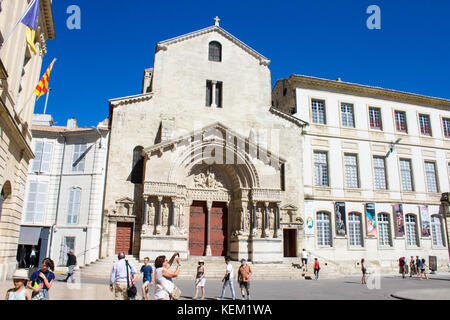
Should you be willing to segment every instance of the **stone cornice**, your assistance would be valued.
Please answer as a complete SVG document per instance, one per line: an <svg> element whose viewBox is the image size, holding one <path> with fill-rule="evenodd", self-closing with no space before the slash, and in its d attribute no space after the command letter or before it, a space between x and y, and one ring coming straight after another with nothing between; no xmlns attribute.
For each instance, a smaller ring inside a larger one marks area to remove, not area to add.
<svg viewBox="0 0 450 320"><path fill-rule="evenodd" d="M439 107L450 108L450 100L446 99L426 96L417 94L370 86L340 81L336 81L308 76L292 74L288 79L293 87L297 87L298 85L310 88L318 88L359 95L398 101L414 104Z"/></svg>
<svg viewBox="0 0 450 320"><path fill-rule="evenodd" d="M260 61L260 64L267 66L270 64L270 60L265 57L229 33L219 26L214 25L209 27L196 31L183 35L160 42L157 45L156 51L163 50L167 50L167 47L172 44L187 40L199 36L212 32L217 32L229 40Z"/></svg>
<svg viewBox="0 0 450 320"><path fill-rule="evenodd" d="M53 17L52 6L51 0L44 0L40 2L40 11L42 12L43 24L42 24L44 28L46 39L46 40L50 40L55 39L55 29Z"/></svg>
<svg viewBox="0 0 450 320"><path fill-rule="evenodd" d="M112 99L109 100L110 109L118 106L131 104L149 100L153 97L153 93L144 93L146 94L141 94L130 96Z"/></svg>
<svg viewBox="0 0 450 320"><path fill-rule="evenodd" d="M292 116L279 110L272 107L271 107L269 111L275 115L276 115L284 119L293 123L302 128L310 124L302 120Z"/></svg>

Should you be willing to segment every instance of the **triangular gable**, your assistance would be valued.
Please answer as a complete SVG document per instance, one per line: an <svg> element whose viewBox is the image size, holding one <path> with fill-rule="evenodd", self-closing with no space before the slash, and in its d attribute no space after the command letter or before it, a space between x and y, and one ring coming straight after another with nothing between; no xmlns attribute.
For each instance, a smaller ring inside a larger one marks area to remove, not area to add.
<svg viewBox="0 0 450 320"><path fill-rule="evenodd" d="M280 163L284 163L287 161L269 150L263 147L257 145L251 142L248 138L241 135L235 132L219 122L213 124L205 127L200 130L194 131L190 133L180 137L167 141L162 142L151 147L145 148L142 152L148 154L155 151L160 151L173 145L175 145L192 137L209 132L215 129L224 130L222 131L228 132L239 140L249 143L251 147L257 148L270 157L276 157Z"/></svg>
<svg viewBox="0 0 450 320"><path fill-rule="evenodd" d="M160 42L157 45L157 50L166 50L169 45L203 35L212 32L217 32L234 43L235 44L240 47L245 51L259 60L261 64L268 66L270 64L270 60L259 53L229 33L219 26L214 25L209 27L196 31L183 35Z"/></svg>
<svg viewBox="0 0 450 320"><path fill-rule="evenodd" d="M134 201L131 199L127 197L123 197L125 198L121 198L115 201L118 204L134 204Z"/></svg>

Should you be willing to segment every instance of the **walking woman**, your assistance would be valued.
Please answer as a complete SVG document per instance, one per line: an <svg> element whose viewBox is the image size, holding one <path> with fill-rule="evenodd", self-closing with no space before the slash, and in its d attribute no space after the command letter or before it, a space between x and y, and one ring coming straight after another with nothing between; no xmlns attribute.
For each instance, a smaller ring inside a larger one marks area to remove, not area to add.
<svg viewBox="0 0 450 320"><path fill-rule="evenodd" d="M361 259L361 263L362 279L362 284L367 284L366 281L366 276L367 270L365 264L365 259Z"/></svg>
<svg viewBox="0 0 450 320"><path fill-rule="evenodd" d="M410 265L410 277L412 277L412 276L417 274L416 268L416 264L413 256L411 256Z"/></svg>
<svg viewBox="0 0 450 320"><path fill-rule="evenodd" d="M426 260L424 259L421 260L420 271L420 276L419 280L422 280L422 278L424 275L426 280L430 279L427 276L426 272L426 268L428 267L426 264Z"/></svg>
<svg viewBox="0 0 450 320"><path fill-rule="evenodd" d="M32 290L33 296L32 300L48 300L50 299L49 295L49 291L53 284L55 277L54 273L52 272L54 269L54 262L49 258L45 258L42 262L41 269L34 272L31 276L28 282L27 287Z"/></svg>
<svg viewBox="0 0 450 320"><path fill-rule="evenodd" d="M405 278L406 268L406 264L405 257L401 257L399 260L399 270L402 275L403 280Z"/></svg>
<svg viewBox="0 0 450 320"><path fill-rule="evenodd" d="M314 270L315 280L318 280L319 276L320 266L319 262L317 258L315 258L314 261Z"/></svg>
<svg viewBox="0 0 450 320"><path fill-rule="evenodd" d="M206 280L205 275L206 269L204 265L206 263L202 260L200 260L198 264L196 276L195 281L195 295L192 300L197 300L199 288L201 288L202 293L201 300L205 300L205 286Z"/></svg>
<svg viewBox="0 0 450 320"><path fill-rule="evenodd" d="M169 262L166 258L166 256L160 256L156 258L155 263L155 278L156 282L155 291L155 300L169 300L171 299L170 295L175 288L175 286L172 279L177 277L180 271L181 261L180 257L178 252L175 252ZM175 259L176 256L177 267L174 273L169 270L169 269Z"/></svg>

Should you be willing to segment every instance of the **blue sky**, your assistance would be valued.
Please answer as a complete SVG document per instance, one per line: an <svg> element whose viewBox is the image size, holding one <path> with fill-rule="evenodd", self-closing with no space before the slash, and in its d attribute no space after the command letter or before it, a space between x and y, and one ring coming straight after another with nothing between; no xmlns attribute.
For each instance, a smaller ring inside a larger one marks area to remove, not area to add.
<svg viewBox="0 0 450 320"><path fill-rule="evenodd" d="M67 119L76 116L81 127L95 125L108 116L108 99L140 93L143 70L153 65L155 46L157 42L210 26L214 23L213 19L217 14L221 19L220 26L271 60L272 85L279 79L287 77L291 74L301 74L332 79L340 77L345 81L387 88L450 99L450 1L444 0L425 1L411 0L382 1L348 0L244 1L231 0L218 2L198 0L171 1L138 0L118 1L96 0L60 0L52 2L56 29L56 39L47 42L48 53L45 57L42 74L54 57L59 58L53 69L50 81L51 92L47 112L52 114L58 125L65 125ZM366 26L368 5L378 5L381 9L381 30L369 30ZM69 30L66 25L68 5L78 5L81 10L81 30ZM39 99L34 112L39 113L43 111L45 99Z"/></svg>

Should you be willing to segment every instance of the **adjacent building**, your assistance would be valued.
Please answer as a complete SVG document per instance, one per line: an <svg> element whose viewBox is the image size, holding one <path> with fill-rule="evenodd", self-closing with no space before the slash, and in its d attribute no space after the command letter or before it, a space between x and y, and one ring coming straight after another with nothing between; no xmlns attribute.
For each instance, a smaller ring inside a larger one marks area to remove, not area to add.
<svg viewBox="0 0 450 320"><path fill-rule="evenodd" d="M339 79L335 81L299 75L293 75L277 82L273 90L272 101L274 108L309 123L302 135L303 144L301 156L303 164L304 202L302 206L302 215L305 220L305 237L300 246L338 266L357 267L355 262L364 257L371 264L386 270L392 269L400 257L418 256L423 257L435 256L440 267L446 266L449 260L444 216L440 201L441 194L450 190L450 100L344 82Z"/></svg>
<svg viewBox="0 0 450 320"><path fill-rule="evenodd" d="M21 268L30 267L32 250L36 251L36 259L39 264L44 258L49 257L54 260L57 266L65 266L67 257L66 253L69 249L73 249L81 266L94 261L99 258L102 220L102 212L109 133L107 121L100 123L97 127L85 128L79 128L75 118L68 120L66 127L53 125L53 118L49 115L34 114L32 130L33 140L33 151L35 156L30 165L25 193L25 206L21 226L17 259Z"/></svg>
<svg viewBox="0 0 450 320"><path fill-rule="evenodd" d="M12 31L16 23L24 13L29 1L25 0L17 0L13 1L2 1L0 11L0 151L0 281L13 273L16 267L16 256L25 191L26 179L29 162L34 156L31 145L31 123L34 107L33 91L39 80L42 62L46 52L46 41L55 38L51 0L41 0L40 4L35 44L37 54L32 52L26 42L26 27L21 23Z"/></svg>

